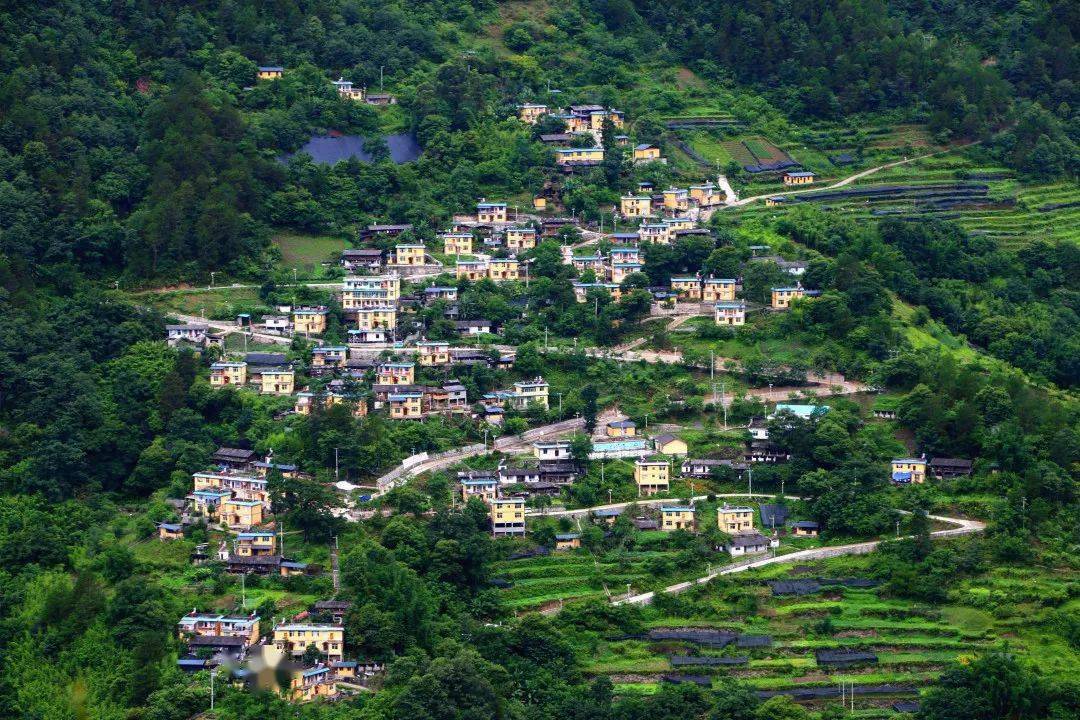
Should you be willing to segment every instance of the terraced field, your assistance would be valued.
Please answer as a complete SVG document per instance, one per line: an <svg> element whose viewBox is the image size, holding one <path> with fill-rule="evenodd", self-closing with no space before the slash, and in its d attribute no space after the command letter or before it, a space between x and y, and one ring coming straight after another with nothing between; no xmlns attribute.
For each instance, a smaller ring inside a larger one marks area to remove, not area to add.
<svg viewBox="0 0 1080 720"><path fill-rule="evenodd" d="M1007 246L1021 245L1036 239L1080 241L1080 184L1067 182L1044 185L1021 184L1007 168L979 163L963 151L923 159L910 164L886 169L848 187L840 195L824 192L798 196L791 204L807 203L869 221L887 217L931 217L954 220L969 230L998 240ZM784 212L783 207L750 206L741 213L741 217L771 216Z"/></svg>
<svg viewBox="0 0 1080 720"><path fill-rule="evenodd" d="M936 676L947 664L989 646L994 639L987 631L972 631L943 617L941 611L904 601L883 599L875 589L832 588L808 597L773 597L761 580L739 580L740 586L760 606L755 617L740 616L734 607L727 613L718 605L716 616L707 618L650 617L646 627L714 627L742 635L766 636L771 640L764 647L741 647L738 639L722 648L712 648L693 642L674 640L650 640L648 630L643 638L602 640L588 672L610 676L620 693L650 693L660 682L686 679L687 675L713 680L724 676L742 679L762 693L790 693L799 699L821 700L811 695L836 691L840 682L855 685L857 708L886 708L899 697L913 697L924 682ZM877 660L860 662L848 667L832 667L818 661L816 650L869 652Z"/></svg>
<svg viewBox="0 0 1080 720"><path fill-rule="evenodd" d="M999 646L1004 636L1014 651L1038 657L1046 671L1065 676L1077 670L1077 655L1052 631L1054 618L1074 604L1067 601L1073 573L1046 568L997 568L988 575L964 583L950 594L950 604L936 606L891 596L881 587L859 587L872 571L873 557L847 558L814 562L797 568L781 567L730 577L643 609L641 630L625 635L608 634L596 639L587 673L608 676L620 694L651 694L664 682L689 682L716 687L721 678L737 678L753 686L764 697L783 693L814 706L838 701L840 682L854 688L856 710L889 718L894 701L915 699L922 688L949 664ZM803 595L775 595L770 581L815 578L850 578L854 575L865 579L838 585L825 583ZM867 654L849 665L829 663L829 652Z"/></svg>
<svg viewBox="0 0 1080 720"><path fill-rule="evenodd" d="M550 556L505 561L495 564L493 576L507 580L512 584L503 591L504 602L516 610L541 609L560 602L625 594L627 582L631 584L635 593L665 584L645 570L645 562L664 553L644 551L621 553L617 562L612 556L596 559L584 549L570 553L557 553Z"/></svg>

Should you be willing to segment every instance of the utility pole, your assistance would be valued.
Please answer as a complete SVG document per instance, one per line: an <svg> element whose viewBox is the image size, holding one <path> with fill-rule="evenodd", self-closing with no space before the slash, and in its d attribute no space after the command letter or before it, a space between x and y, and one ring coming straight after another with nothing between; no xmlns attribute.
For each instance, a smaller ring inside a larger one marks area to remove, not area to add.
<svg viewBox="0 0 1080 720"><path fill-rule="evenodd" d="M384 91L383 90L384 70L384 66L380 65L380 92Z"/></svg>
<svg viewBox="0 0 1080 720"><path fill-rule="evenodd" d="M337 483L340 479L339 470L339 448L335 447L335 480Z"/></svg>
<svg viewBox="0 0 1080 720"><path fill-rule="evenodd" d="M748 493L751 498L753 494L752 489L752 462L748 467Z"/></svg>
<svg viewBox="0 0 1080 720"><path fill-rule="evenodd" d="M726 383L722 379L721 384L721 404L723 412L724 422L724 430L728 429L727 409L726 400Z"/></svg>
<svg viewBox="0 0 1080 720"><path fill-rule="evenodd" d="M214 683L217 670L215 666L210 672L210 710L213 710L215 706L215 687Z"/></svg>

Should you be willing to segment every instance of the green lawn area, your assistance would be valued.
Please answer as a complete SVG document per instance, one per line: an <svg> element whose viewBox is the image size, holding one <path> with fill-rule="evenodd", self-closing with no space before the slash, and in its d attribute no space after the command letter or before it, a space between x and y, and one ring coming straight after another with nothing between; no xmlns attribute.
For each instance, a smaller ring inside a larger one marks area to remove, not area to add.
<svg viewBox="0 0 1080 720"><path fill-rule="evenodd" d="M295 270L298 279L324 278L326 269L322 263L336 261L347 245L344 239L326 236L317 236L288 233L278 233L272 239L273 244L279 248L282 255L281 268L291 271Z"/></svg>
<svg viewBox="0 0 1080 720"><path fill-rule="evenodd" d="M179 290L171 292L142 295L142 301L148 301L163 311L170 311L192 315L203 315L211 319L235 319L236 313L249 311L253 308L263 306L256 288L217 288L202 290Z"/></svg>

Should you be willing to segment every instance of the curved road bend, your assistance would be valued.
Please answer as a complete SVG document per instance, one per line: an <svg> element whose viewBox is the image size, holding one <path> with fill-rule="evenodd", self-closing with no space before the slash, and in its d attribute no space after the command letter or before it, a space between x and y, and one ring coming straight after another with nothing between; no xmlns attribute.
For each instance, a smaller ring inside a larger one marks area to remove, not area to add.
<svg viewBox="0 0 1080 720"><path fill-rule="evenodd" d="M877 548L883 540L808 549L782 555L767 557L722 568L717 571L695 579L678 583L664 588L661 592L677 594L697 585L706 583L719 576L731 574L767 565L849 555L866 554ZM938 538L972 534L985 530L985 523L975 520L934 515L929 515L929 519L949 524L953 527L932 532L930 536ZM645 498L639 501L608 504L582 509L548 511L543 515L576 517L601 509L621 509L633 504L653 506L667 502L674 502L671 498L660 500ZM613 601L617 605L627 603L642 605L650 604L656 595L656 591L652 591ZM718 498L747 498L752 497L773 498L773 495L751 495L744 493L713 495ZM708 496L693 496L692 501L705 500ZM787 500L800 500L799 496L785 496Z"/></svg>

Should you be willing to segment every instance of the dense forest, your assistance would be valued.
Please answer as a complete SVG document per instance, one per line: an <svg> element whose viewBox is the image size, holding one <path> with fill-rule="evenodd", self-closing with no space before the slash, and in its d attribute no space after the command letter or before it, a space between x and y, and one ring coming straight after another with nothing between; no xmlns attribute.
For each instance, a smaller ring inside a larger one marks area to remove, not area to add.
<svg viewBox="0 0 1080 720"><path fill-rule="evenodd" d="M86 2L10 0L0 14L0 715L45 720L172 720L207 710L209 677L181 675L173 629L186 592L132 552L170 512L162 497L177 496L218 445L245 445L291 458L316 478L278 497L280 511L304 539L322 542L345 529L326 511L333 470L367 479L415 451L439 451L482 439L466 423L395 424L334 409L286 426L269 419L285 407L280 400L210 390L204 360L162 344L165 317L126 292L183 280L206 283L211 271L273 287L273 230L347 235L373 221L413 222L424 239L481 196L533 195L543 189L554 162L538 135L512 118L514 105L557 87L562 101L620 105L649 139L682 101L672 89L640 83L659 68L689 67L709 84L741 93L735 114L827 120L874 112L912 111L942 139L986 140L987 151L1028 179L1074 179L1080 159L1080 5L1064 0L929 3L899 0L833 2L570 0L545 3L489 34L502 4L489 1L276 0ZM804 282L823 296L750 339L806 343L806 367L839 371L901 394L898 422L927 452L979 457L995 466L966 489L998 498L985 541L927 552L916 542L900 543L875 571L895 596L930 600L993 564L1075 553L1080 409L1071 393L1080 381L1080 249L1047 241L1006 249L948 222L883 221L867 226L809 210L775 223L776 236L811 258ZM356 531L342 557L342 596L356 601L345 626L357 650L390 664L384 691L348 704L296 708L275 698L219 687L222 720L294 718L769 720L808 717L791 703L758 700L747 682L731 681L712 694L693 686L666 686L648 697L618 697L607 677L589 678L580 669L598 635L639 632L638 611L597 603L568 608L557 620L533 615L518 620L488 584L496 555L481 507L447 508L449 493L428 488L430 504L405 491L391 499L399 514ZM462 284L462 316L495 320L521 352L519 373L565 372L566 416L587 406L581 379L625 394L668 378L569 358L569 370L527 348L549 331L609 346L624 340L649 312L648 286L699 269L734 276L752 256L748 240L719 218L709 238L646 248L647 272L627 279L620 302L597 293L579 304L555 240L531 251L535 276L530 288ZM896 449L847 406L825 421L774 427L793 463L762 472L762 483L788 482L808 497L812 514L836 538L890 529L887 489L873 469ZM950 668L925 698L925 720L1077 717L1077 684L1051 680L1006 649ZM302 154L280 159L329 129L376 139L386 132L412 131L425 152L418 162L318 165ZM668 169L633 170L611 162L565 185L566 209L595 217L636 179L666 182ZM909 343L892 301L912 304L919 328L937 320L995 362L969 363ZM340 98L329 80L342 75L367 88L391 87L401 101L391 114ZM461 377L473 396L503 385L509 378L480 367ZM750 264L746 292L762 299L779 271ZM199 600L237 591L228 577L206 572ZM432 339L452 336L437 307L418 317ZM254 70L265 63L290 68L281 82L257 85ZM289 588L313 596L327 594L327 582L297 577ZM579 491L583 502L605 498L606 486L590 476ZM1079 644L1076 620L1063 613L1054 631ZM302 342L289 358L307 362Z"/></svg>

